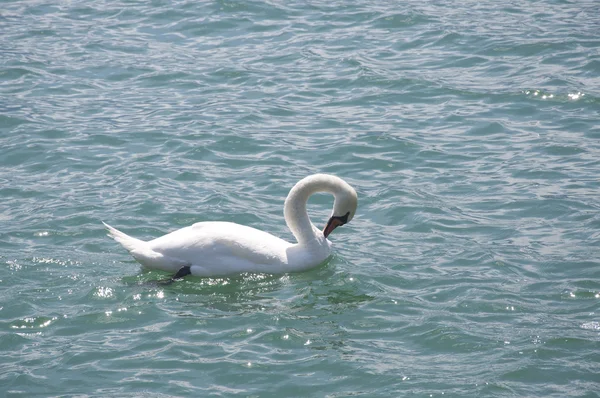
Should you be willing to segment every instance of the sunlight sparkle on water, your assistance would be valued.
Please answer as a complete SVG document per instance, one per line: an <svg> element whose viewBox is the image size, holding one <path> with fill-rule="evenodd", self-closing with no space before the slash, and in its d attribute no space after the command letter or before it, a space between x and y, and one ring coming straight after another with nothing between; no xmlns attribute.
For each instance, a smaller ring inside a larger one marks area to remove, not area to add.
<svg viewBox="0 0 600 398"><path fill-rule="evenodd" d="M113 296L113 289L109 287L99 287L96 292L95 295L102 298L108 298Z"/></svg>
<svg viewBox="0 0 600 398"><path fill-rule="evenodd" d="M591 330L596 330L600 331L600 323L596 321L594 321L590 322L582 323L581 328Z"/></svg>
<svg viewBox="0 0 600 398"><path fill-rule="evenodd" d="M568 94L568 97L572 100L578 100L586 94L579 92L576 93L570 94Z"/></svg>
<svg viewBox="0 0 600 398"><path fill-rule="evenodd" d="M21 269L23 267L17 263L16 260L10 260L6 262L8 263L9 269L14 270L12 271L17 271Z"/></svg>

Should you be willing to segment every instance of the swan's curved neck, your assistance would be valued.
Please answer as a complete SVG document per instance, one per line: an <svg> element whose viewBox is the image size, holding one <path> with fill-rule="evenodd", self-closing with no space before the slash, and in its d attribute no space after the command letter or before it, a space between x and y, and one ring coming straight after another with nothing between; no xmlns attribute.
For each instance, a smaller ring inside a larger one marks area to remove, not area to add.
<svg viewBox="0 0 600 398"><path fill-rule="evenodd" d="M286 199L284 207L284 215L287 225L297 240L300 245L305 245L320 238L324 239L322 234L311 222L306 209L307 201L312 194L319 192L326 192L331 193L335 196L338 190L335 185L330 176L317 174L305 178L297 183L290 191Z"/></svg>

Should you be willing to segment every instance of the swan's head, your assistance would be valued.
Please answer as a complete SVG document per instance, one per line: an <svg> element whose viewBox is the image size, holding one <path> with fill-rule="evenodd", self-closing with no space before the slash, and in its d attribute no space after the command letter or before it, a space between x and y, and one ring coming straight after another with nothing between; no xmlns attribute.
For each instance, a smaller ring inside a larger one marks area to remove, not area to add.
<svg viewBox="0 0 600 398"><path fill-rule="evenodd" d="M340 190L335 193L335 196L333 212L326 225L323 231L324 236L327 237L334 229L351 221L355 214L357 207L357 202L358 200L356 192L351 186L344 182Z"/></svg>

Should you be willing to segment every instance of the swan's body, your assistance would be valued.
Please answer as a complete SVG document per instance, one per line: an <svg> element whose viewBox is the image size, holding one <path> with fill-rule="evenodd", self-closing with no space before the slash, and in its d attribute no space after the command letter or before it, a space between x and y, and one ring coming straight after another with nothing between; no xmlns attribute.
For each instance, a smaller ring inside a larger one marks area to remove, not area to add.
<svg viewBox="0 0 600 398"><path fill-rule="evenodd" d="M272 274L304 271L320 264L331 255L331 243L327 238L330 232L338 226L350 221L354 215L357 204L357 196L353 188L340 178L331 175L317 174L303 179L292 188L285 202L284 209L285 220L298 242L294 244L285 241L273 235L250 227L228 222L201 222L188 226L147 242L133 238L106 224L110 236L127 249L137 261L147 268L173 272L178 272L177 277L191 274L197 276L221 276L249 272L272 273ZM317 229L311 222L306 211L307 200L314 192L329 192L335 196L333 213L323 232ZM180 274L181 269L186 271Z"/></svg>

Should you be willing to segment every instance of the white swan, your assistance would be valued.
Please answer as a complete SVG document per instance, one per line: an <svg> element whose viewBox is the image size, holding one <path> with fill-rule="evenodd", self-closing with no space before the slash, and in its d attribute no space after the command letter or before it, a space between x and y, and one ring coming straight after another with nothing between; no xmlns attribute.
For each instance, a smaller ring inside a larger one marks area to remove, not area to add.
<svg viewBox="0 0 600 398"><path fill-rule="evenodd" d="M144 267L177 273L173 278L179 278L190 274L196 276L223 276L247 272L269 273L273 274L303 271L319 265L331 255L331 243L326 237L336 228L352 220L357 207L357 195L354 189L343 180L333 175L315 174L302 179L291 189L285 201L284 208L285 222L299 243L293 244L285 241L273 235L250 227L228 222L201 222L188 226L147 242L136 239L104 223L111 237L121 244ZM334 195L333 211L322 233L312 224L306 210L306 205L309 197L316 192L326 192Z"/></svg>

